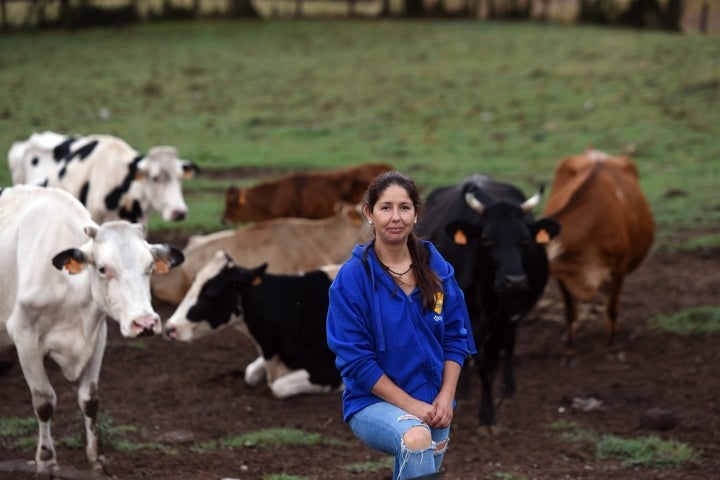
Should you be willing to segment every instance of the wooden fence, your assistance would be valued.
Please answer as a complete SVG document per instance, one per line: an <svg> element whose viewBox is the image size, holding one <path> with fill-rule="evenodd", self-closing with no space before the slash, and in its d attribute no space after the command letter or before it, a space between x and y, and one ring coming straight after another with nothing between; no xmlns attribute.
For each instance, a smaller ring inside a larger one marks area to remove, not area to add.
<svg viewBox="0 0 720 480"><path fill-rule="evenodd" d="M93 25L115 25L134 22L186 18L258 17L263 18L286 17L371 17L412 15L408 8L420 5L426 15L431 17L458 16L482 19L508 17L502 13L508 8L526 5L527 19L539 19L560 22L575 22L580 0L0 0L0 30L49 26L76 28ZM720 33L720 10L714 3L711 13L710 4L718 0L684 0L684 13L682 19L682 30L704 33ZM615 0L629 2L633 0Z"/></svg>

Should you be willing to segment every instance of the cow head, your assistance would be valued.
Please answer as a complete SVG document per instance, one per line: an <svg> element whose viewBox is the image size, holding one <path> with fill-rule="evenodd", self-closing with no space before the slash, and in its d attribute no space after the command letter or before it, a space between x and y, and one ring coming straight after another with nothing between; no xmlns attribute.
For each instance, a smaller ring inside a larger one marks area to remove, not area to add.
<svg viewBox="0 0 720 480"><path fill-rule="evenodd" d="M217 251L212 258L196 275L192 285L172 316L166 323L165 334L170 339L182 341L190 341L204 336L218 328L243 322L243 315L240 292L242 288L260 283L267 267L267 263L253 269L246 269L235 265L232 259L223 251Z"/></svg>
<svg viewBox="0 0 720 480"><path fill-rule="evenodd" d="M253 220L245 212L247 209L248 202L247 195L247 189L235 186L229 186L226 192L226 198L225 209L222 215L221 221L223 224L232 223L242 223Z"/></svg>
<svg viewBox="0 0 720 480"><path fill-rule="evenodd" d="M183 262L184 258L181 251L169 245L151 245L145 241L143 227L123 221L111 221L99 226L89 226L84 229L90 240L80 247L62 251L53 257L52 262L57 269L64 270L73 275L86 271L89 276L90 287L93 298L103 312L120 323L121 333L128 338L160 333L161 328L160 319L151 306L149 282L152 273L164 273Z"/></svg>
<svg viewBox="0 0 720 480"><path fill-rule="evenodd" d="M501 201L487 205L483 205L470 187L465 196L466 203L475 214L475 218L454 220L446 226L446 232L454 244L467 248L471 264L484 271L492 271L495 275L482 277L492 280L492 288L499 293L506 293L528 289L528 278L525 268L526 259L531 249L537 249L538 245L546 243L559 233L560 227L554 220L546 218L535 221L529 211L539 203L542 190L532 197L519 205Z"/></svg>
<svg viewBox="0 0 720 480"><path fill-rule="evenodd" d="M137 174L136 179L142 180L142 189L141 198L153 209L159 211L165 221L176 221L183 220L187 214L188 208L184 200L182 192L182 179L194 176L199 170L197 166L190 161L178 159L176 147L166 146L158 146L150 149L145 157L137 163Z"/></svg>

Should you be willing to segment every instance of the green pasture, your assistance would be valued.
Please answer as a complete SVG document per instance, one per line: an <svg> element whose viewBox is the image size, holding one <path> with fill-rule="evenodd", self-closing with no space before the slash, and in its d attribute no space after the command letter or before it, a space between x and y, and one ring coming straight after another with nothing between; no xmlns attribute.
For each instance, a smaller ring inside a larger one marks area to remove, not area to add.
<svg viewBox="0 0 720 480"><path fill-rule="evenodd" d="M187 233L217 230L227 185L257 183L259 175L242 177L227 169L241 166L269 177L297 169L330 167L382 160L413 176L425 192L478 172L519 185L529 196L541 183L550 184L558 160L591 146L612 153L632 152L657 220L661 242L672 242L676 231L717 229L720 215L720 47L717 37L531 23L497 23L474 21L306 21L207 22L144 24L116 29L28 32L0 36L0 147L6 152L12 142L44 130L81 134L108 133L122 137L142 153L155 144L177 145L183 158L193 159L206 173L184 184L191 215L183 225L167 225L155 217L150 228L183 228ZM6 165L0 168L0 185L11 183Z"/></svg>

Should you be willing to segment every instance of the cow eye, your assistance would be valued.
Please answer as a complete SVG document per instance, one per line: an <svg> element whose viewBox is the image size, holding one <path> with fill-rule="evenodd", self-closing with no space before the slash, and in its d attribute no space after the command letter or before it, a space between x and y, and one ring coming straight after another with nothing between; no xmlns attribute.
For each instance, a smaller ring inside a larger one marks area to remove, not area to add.
<svg viewBox="0 0 720 480"><path fill-rule="evenodd" d="M98 273L102 276L105 276L106 274L106 269L104 266L100 265L97 268Z"/></svg>
<svg viewBox="0 0 720 480"><path fill-rule="evenodd" d="M493 244L493 242L491 238L486 237L482 237L481 240L481 245L484 247L491 247Z"/></svg>
<svg viewBox="0 0 720 480"><path fill-rule="evenodd" d="M159 183L160 179L159 176L152 176L151 178L152 182L157 183Z"/></svg>

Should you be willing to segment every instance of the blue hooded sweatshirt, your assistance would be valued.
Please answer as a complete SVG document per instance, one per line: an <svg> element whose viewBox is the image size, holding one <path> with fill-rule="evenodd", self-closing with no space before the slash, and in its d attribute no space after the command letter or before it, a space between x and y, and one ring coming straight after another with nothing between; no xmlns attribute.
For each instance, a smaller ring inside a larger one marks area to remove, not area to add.
<svg viewBox="0 0 720 480"><path fill-rule="evenodd" d="M370 391L384 373L396 384L412 397L432 404L442 385L444 362L450 360L462 365L467 356L476 352L463 294L454 277L454 271L430 242L423 241L430 255L430 265L442 282L443 291L436 294L436 305L432 311L424 311L420 291L416 287L409 296L403 292L379 263L371 242L355 246L350 259L342 266L329 290L329 306L326 325L328 346L336 355L336 365L345 383L343 395L343 417L346 423L353 414L372 404L382 401Z"/></svg>

